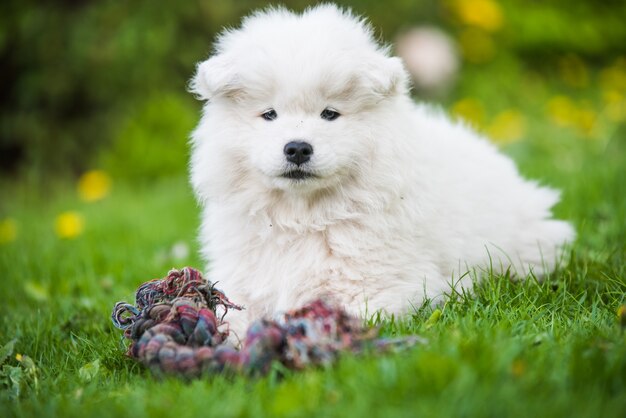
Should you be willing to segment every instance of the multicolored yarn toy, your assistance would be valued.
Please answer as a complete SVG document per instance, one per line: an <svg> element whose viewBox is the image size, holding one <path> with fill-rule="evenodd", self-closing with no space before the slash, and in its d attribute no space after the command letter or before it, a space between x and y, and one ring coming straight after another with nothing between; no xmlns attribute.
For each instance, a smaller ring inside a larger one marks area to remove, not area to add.
<svg viewBox="0 0 626 418"><path fill-rule="evenodd" d="M343 352L358 353L367 350L378 352L410 346L419 341L418 337L391 339L378 338L377 329L365 327L360 319L348 315L345 311L319 299L300 308L284 314L278 320L262 319L251 325L240 350L227 343L228 331L224 318L230 309L244 309L232 302L197 270L187 267L180 270L171 270L164 279L154 279L143 284L137 289L135 305L119 301L113 309L112 320L116 327L124 330L124 337L131 341L127 354L136 359L157 373L178 374L191 377L231 370L255 375L268 373L273 362L278 362L288 369L297 370L309 366L330 364ZM224 311L220 316L218 310Z"/></svg>

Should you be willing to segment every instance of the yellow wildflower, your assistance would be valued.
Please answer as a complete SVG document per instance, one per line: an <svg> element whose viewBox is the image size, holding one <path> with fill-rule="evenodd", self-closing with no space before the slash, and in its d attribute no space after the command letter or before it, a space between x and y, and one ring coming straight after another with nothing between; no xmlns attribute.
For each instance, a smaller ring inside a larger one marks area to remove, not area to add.
<svg viewBox="0 0 626 418"><path fill-rule="evenodd" d="M498 142L505 143L510 143L520 139L526 134L526 119L522 113L514 109L510 109L502 112L497 115L487 129L487 134L492 138Z"/></svg>
<svg viewBox="0 0 626 418"><path fill-rule="evenodd" d="M480 29L470 28L462 32L459 37L459 42L462 53L466 60L473 63L481 63L486 62L492 59L496 52L496 47L494 42L490 35Z"/></svg>
<svg viewBox="0 0 626 418"><path fill-rule="evenodd" d="M557 125L565 127L572 127L576 129L582 134L588 137L593 137L596 130L597 115L590 103L584 101L576 103L566 96L555 96L547 103L547 113L551 120Z"/></svg>
<svg viewBox="0 0 626 418"><path fill-rule="evenodd" d="M618 308L617 313L618 320L620 321L621 328L622 327L624 330L626 327L626 305L622 305Z"/></svg>
<svg viewBox="0 0 626 418"><path fill-rule="evenodd" d="M616 90L622 92L626 92L626 58L622 57L617 60L615 64L601 71L600 76L600 81L601 87L605 90Z"/></svg>
<svg viewBox="0 0 626 418"><path fill-rule="evenodd" d="M597 115L595 111L589 106L585 106L578 109L577 113L576 118L575 126L583 135L588 137L592 137L596 126L597 119Z"/></svg>
<svg viewBox="0 0 626 418"><path fill-rule="evenodd" d="M17 238L17 224L15 220L11 218L6 218L0 221L0 244L9 243L13 241Z"/></svg>
<svg viewBox="0 0 626 418"><path fill-rule="evenodd" d="M482 103L476 99L472 98L464 98L454 104L451 109L452 113L464 119L476 128L480 128L483 124L485 116L485 112Z"/></svg>
<svg viewBox="0 0 626 418"><path fill-rule="evenodd" d="M603 92L603 98L605 105L603 112L610 121L616 122L620 122L626 119L626 97L618 91L614 90L608 90Z"/></svg>
<svg viewBox="0 0 626 418"><path fill-rule="evenodd" d="M560 126L568 126L572 125L576 117L576 113L577 111L576 106L570 98L565 96L555 96L547 103L547 112L552 122Z"/></svg>
<svg viewBox="0 0 626 418"><path fill-rule="evenodd" d="M83 174L78 181L78 192L81 199L87 202L93 202L104 198L109 194L111 186L111 180L108 174L101 170L92 170Z"/></svg>
<svg viewBox="0 0 626 418"><path fill-rule="evenodd" d="M494 32L500 29L503 25L504 17L500 6L495 0L454 0L452 5L454 12L461 22L469 26L474 26L489 32Z"/></svg>
<svg viewBox="0 0 626 418"><path fill-rule="evenodd" d="M623 94L616 90L610 89L608 90L604 90L602 95L603 99L603 101L607 104L618 103L624 101L625 97L624 94Z"/></svg>
<svg viewBox="0 0 626 418"><path fill-rule="evenodd" d="M55 224L55 229L56 233L60 238L67 239L71 239L75 238L83 232L84 228L84 218L79 213L70 211L59 214L56 219Z"/></svg>

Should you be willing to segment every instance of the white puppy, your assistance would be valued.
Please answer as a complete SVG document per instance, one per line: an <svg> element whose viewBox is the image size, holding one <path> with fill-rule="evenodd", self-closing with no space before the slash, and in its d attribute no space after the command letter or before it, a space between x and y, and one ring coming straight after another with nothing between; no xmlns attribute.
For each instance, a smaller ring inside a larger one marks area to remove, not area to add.
<svg viewBox="0 0 626 418"><path fill-rule="evenodd" d="M252 318L296 307L322 295L331 295L353 313L400 313L427 299L436 300L454 287L471 288L472 280L467 271L512 271L520 278L531 272L540 277L556 266L562 246L573 239L574 231L568 223L551 219L551 207L558 201L558 192L522 178L512 161L462 123L454 122L437 110L413 103L408 94L407 75L400 60L377 44L368 24L333 5L322 5L297 15L284 9L269 9L246 18L239 29L227 30L218 38L213 56L199 64L190 89L206 102L202 119L192 136L191 184L204 208L201 236L203 252L209 262L209 276L235 302L246 306L245 312L229 314L232 327L240 333Z"/></svg>

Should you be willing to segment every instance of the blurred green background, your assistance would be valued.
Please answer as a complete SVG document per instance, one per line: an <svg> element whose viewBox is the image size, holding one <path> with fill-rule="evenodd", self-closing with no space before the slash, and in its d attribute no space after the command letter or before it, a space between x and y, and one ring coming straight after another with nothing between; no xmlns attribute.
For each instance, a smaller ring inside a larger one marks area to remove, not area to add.
<svg viewBox="0 0 626 418"><path fill-rule="evenodd" d="M0 7L0 178L10 181L21 178L49 181L50 176L77 176L96 167L119 179L143 179L185 173L188 135L198 118L201 106L186 90L186 84L193 73L195 64L209 55L212 37L224 26L236 26L242 15L269 3L259 0L174 2L147 0L57 1L5 0ZM578 136L603 143L622 125L625 117L626 69L626 3L622 0L589 1L573 0L551 0L541 1L505 0L391 1L367 0L339 2L370 18L383 40L392 43L398 34L415 25L428 24L444 29L458 44L462 65L455 84L435 100L469 119L495 139L506 143L522 142L537 135L527 121L538 117L559 127L571 130ZM298 11L315 2L287 1L283 4Z"/></svg>

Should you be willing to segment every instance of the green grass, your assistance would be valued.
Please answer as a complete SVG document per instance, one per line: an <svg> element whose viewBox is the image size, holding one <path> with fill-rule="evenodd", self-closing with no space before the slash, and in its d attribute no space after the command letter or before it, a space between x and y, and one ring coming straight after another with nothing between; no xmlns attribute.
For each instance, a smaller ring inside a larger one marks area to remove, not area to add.
<svg viewBox="0 0 626 418"><path fill-rule="evenodd" d="M123 355L119 331L112 327L108 316L116 300L131 300L136 286L147 279L163 276L171 266L202 266L195 238L199 212L184 178L172 178L144 184L115 181L112 194L102 201L90 204L79 201L72 182L63 181L42 187L26 181L3 185L0 194L0 218L13 217L19 227L15 241L0 245L0 347L15 338L15 348L0 368L0 415L23 417L63 416L132 417L168 416L183 417L214 416L440 416L558 416L623 417L626 413L626 335L620 327L616 311L626 300L625 256L626 250L626 145L624 127L609 124L602 139L584 139L571 130L556 128L533 114L529 103L529 139L507 149L520 164L523 172L563 189L563 201L556 209L558 216L572 220L579 233L569 264L541 284L534 281L514 282L491 276L470 295L454 295L444 307L440 320L430 327L425 324L433 309L422 306L411 316L379 321L384 335L418 334L428 339L428 343L402 353L376 357L344 357L335 367L290 374L279 380L275 374L258 379L219 376L187 382L179 379L158 379ZM60 240L53 231L55 216L69 209L81 212L85 219L85 232L73 240ZM170 252L176 242L187 243L190 255L177 259ZM32 358L34 365L17 361L16 353Z"/></svg>

